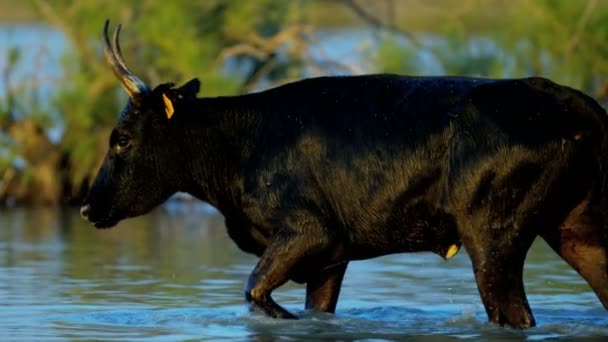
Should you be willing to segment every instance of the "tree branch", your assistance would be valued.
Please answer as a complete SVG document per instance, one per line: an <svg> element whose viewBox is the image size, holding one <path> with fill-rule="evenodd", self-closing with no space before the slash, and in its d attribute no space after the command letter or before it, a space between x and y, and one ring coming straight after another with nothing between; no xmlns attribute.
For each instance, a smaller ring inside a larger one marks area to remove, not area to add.
<svg viewBox="0 0 608 342"><path fill-rule="evenodd" d="M409 41L412 46L416 48L425 50L431 53L435 58L443 67L445 63L440 53L433 48L425 45L420 42L415 35L408 31L401 29L392 23L387 24L377 17L367 11L354 0L337 0L351 10L362 20L372 26L379 31L385 31L402 37Z"/></svg>
<svg viewBox="0 0 608 342"><path fill-rule="evenodd" d="M573 33L566 50L566 55L569 56L576 48L580 42L581 36L590 17L597 4L597 0L588 0L586 5L577 24L576 31Z"/></svg>

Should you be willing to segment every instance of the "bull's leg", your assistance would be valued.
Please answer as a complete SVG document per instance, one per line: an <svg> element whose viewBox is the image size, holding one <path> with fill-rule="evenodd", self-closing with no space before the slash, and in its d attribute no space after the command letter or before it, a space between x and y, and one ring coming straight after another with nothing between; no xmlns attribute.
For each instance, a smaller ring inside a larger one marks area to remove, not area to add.
<svg viewBox="0 0 608 342"><path fill-rule="evenodd" d="M580 227L576 230L572 227L562 228L544 232L542 236L549 245L574 269L584 278L596 294L604 306L608 311L608 258L606 248L601 246L601 236L596 235L588 236L584 233L593 231Z"/></svg>
<svg viewBox="0 0 608 342"><path fill-rule="evenodd" d="M523 266L527 252L533 240L533 237L526 237L524 242L521 237L512 242L501 238L493 238L474 241L465 239L465 246L470 255L479 292L490 322L502 325L509 325L516 328L527 328L535 325L535 321L529 306L524 289L523 280Z"/></svg>
<svg viewBox="0 0 608 342"><path fill-rule="evenodd" d="M337 303L343 278L347 267L347 263L344 263L315 275L307 281L306 290L306 309L314 309L318 311L325 312L334 313Z"/></svg>
<svg viewBox="0 0 608 342"><path fill-rule="evenodd" d="M326 245L321 238L319 234L306 234L289 230L282 230L274 237L251 274L248 280L245 292L246 299L254 306L260 308L267 314L272 317L281 318L297 318L275 302L271 297L271 292L282 285L290 279L290 276L296 267L303 266L309 260L325 248Z"/></svg>

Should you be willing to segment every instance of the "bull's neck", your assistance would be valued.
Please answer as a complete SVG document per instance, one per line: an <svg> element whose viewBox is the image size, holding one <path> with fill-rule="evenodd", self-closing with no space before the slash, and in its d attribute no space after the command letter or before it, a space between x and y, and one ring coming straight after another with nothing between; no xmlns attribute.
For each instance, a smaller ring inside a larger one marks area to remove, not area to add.
<svg viewBox="0 0 608 342"><path fill-rule="evenodd" d="M238 204L242 187L244 170L253 162L252 148L260 133L263 110L256 95L246 95L242 96L207 98L198 99L193 105L191 111L183 121L183 151L182 159L185 164L184 186L181 190L213 205L222 211L231 209Z"/></svg>

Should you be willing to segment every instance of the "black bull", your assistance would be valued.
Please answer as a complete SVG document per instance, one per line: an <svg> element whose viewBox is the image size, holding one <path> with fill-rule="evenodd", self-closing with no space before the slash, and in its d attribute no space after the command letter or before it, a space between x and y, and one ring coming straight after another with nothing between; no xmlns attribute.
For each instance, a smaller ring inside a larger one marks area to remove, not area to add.
<svg viewBox="0 0 608 342"><path fill-rule="evenodd" d="M242 250L261 256L246 285L246 300L273 317L294 317L271 299L271 292L291 279L306 284L306 308L334 312L347 262L401 252L432 251L447 259L463 245L470 256L480 295L491 322L525 328L535 324L524 290L522 272L527 250L539 235L588 282L604 306L608 308L608 252L607 182L608 123L605 111L592 99L582 93L541 78L505 80L441 77L412 77L380 75L307 79L259 93L232 97L196 98L200 83L195 79L178 88L166 83L152 90L129 73L118 51L111 49L106 33L106 56L131 98L110 138L110 149L80 212L98 227L111 227L124 218L145 214L177 191L187 192L217 208L225 217L228 234Z"/></svg>

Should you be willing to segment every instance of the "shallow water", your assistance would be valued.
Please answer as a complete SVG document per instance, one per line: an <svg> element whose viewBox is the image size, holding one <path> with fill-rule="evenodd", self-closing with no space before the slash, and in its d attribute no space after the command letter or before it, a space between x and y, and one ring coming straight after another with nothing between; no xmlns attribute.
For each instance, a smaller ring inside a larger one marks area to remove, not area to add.
<svg viewBox="0 0 608 342"><path fill-rule="evenodd" d="M347 272L336 316L303 311L304 291L301 285L288 284L275 292L274 299L304 318L296 321L273 320L249 311L243 300L243 285L257 258L241 252L227 236L221 215L205 207L180 204L166 207L143 217L126 221L111 230L96 230L81 220L75 211L33 210L10 210L0 213L0 334L2 340L128 340L132 341L221 340L285 341L298 340L375 340L441 341L450 339L487 340L594 339L602 342L608 335L608 315L584 281L541 241L537 241L530 252L526 266L525 281L529 299L539 327L523 331L501 328L488 324L475 285L469 260L463 250L448 263L431 253L404 254L351 263Z"/></svg>

